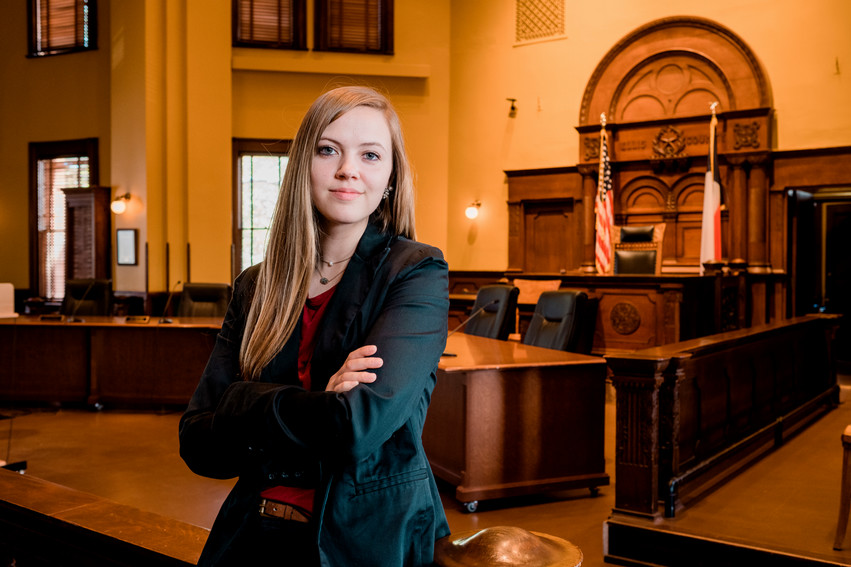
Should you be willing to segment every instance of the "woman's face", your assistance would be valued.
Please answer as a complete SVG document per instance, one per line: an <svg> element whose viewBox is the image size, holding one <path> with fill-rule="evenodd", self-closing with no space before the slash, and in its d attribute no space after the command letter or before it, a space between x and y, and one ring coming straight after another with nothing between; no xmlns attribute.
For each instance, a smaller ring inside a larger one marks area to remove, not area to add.
<svg viewBox="0 0 851 567"><path fill-rule="evenodd" d="M371 107L359 106L342 115L327 127L320 137L311 165L311 193L314 205L324 219L328 231L339 225L350 225L354 228L367 225L369 216L378 206L388 185L393 166L391 133L383 112Z"/></svg>

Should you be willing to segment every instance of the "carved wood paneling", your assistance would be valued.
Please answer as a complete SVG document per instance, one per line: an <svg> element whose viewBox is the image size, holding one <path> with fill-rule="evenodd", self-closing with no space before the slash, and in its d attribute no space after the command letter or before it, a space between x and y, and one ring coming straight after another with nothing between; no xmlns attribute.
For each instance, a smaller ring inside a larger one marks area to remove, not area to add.
<svg viewBox="0 0 851 567"><path fill-rule="evenodd" d="M683 53L669 52L660 57L656 56L633 68L617 90L610 105L614 110L612 117L619 122L631 122L678 116L705 114L710 103L718 100L721 108L728 109L733 108L734 94L725 76L712 61L696 53Z"/></svg>
<svg viewBox="0 0 851 567"><path fill-rule="evenodd" d="M579 270L581 260L582 220L574 210L574 201L570 199L556 202L532 203L524 207L524 240L526 244L523 269L530 272L559 273Z"/></svg>
<svg viewBox="0 0 851 567"><path fill-rule="evenodd" d="M838 390L829 343L839 321L835 317L812 315L763 327L718 334L703 339L607 357L617 395L615 509L643 515L656 515L658 500L666 499L666 515L673 515L677 505L687 504L743 464L758 457L769 445L782 442L835 403ZM654 478L647 475L648 465L658 473Z"/></svg>
<svg viewBox="0 0 851 567"><path fill-rule="evenodd" d="M111 243L111 215L109 207L110 187L88 187L63 189L66 197L67 255L66 263L68 267L66 279L85 278L110 279L112 270Z"/></svg>

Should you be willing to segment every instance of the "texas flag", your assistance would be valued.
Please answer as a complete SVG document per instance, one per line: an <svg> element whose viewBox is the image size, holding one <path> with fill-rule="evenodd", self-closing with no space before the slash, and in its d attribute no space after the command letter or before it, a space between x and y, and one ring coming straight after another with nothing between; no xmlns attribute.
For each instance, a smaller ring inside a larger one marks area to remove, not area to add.
<svg viewBox="0 0 851 567"><path fill-rule="evenodd" d="M716 132L717 120L713 104L710 130L708 167L705 177L705 182L702 219L702 224L700 258L700 274L705 273L704 262L720 260L722 255L721 246L721 189L717 164Z"/></svg>

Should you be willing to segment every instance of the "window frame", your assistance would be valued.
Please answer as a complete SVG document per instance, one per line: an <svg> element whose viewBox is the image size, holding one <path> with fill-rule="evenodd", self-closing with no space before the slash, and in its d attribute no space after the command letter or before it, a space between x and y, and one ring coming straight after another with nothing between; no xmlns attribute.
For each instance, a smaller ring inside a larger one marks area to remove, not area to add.
<svg viewBox="0 0 851 567"><path fill-rule="evenodd" d="M307 51L306 31L307 27L306 21L307 7L306 0L289 0L291 8L292 32L292 42L275 42L239 39L240 21L240 0L232 0L232 46L239 47ZM253 4L255 0L245 0ZM283 0L278 0L279 4ZM280 35L280 26L278 30Z"/></svg>
<svg viewBox="0 0 851 567"><path fill-rule="evenodd" d="M246 138L233 138L232 142L233 150L233 181L232 204L232 261L231 272L234 279L242 272L242 228L241 176L240 161L241 157L248 155L289 156L293 140Z"/></svg>
<svg viewBox="0 0 851 567"><path fill-rule="evenodd" d="M86 26L87 32L84 39L75 37L74 45L53 48L39 49L39 35L38 30L39 26L36 5L42 1L46 3L49 18L50 2L60 0L27 0L28 48L27 57L36 58L98 50L98 5L97 0L65 0L74 4L75 13L84 5L88 6L88 18Z"/></svg>
<svg viewBox="0 0 851 567"><path fill-rule="evenodd" d="M330 29L329 14L335 10L333 4L351 0L315 0L314 7L314 51L354 53L385 55L394 55L394 0L359 0L364 3L379 1L379 28L378 33L381 45L378 49L361 48L350 48L333 45L330 36Z"/></svg>
<svg viewBox="0 0 851 567"><path fill-rule="evenodd" d="M34 295L40 295L41 290L39 285L42 268L40 264L38 217L39 204L38 199L38 161L67 157L88 157L90 187L99 185L99 177L98 138L81 139L51 142L29 142L29 245L30 267L30 288Z"/></svg>

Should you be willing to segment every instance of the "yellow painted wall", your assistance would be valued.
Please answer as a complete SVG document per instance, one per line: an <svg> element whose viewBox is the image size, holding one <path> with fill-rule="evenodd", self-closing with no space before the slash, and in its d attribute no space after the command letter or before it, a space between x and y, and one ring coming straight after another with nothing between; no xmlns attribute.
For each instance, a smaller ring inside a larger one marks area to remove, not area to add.
<svg viewBox="0 0 851 567"><path fill-rule="evenodd" d="M231 55L231 0L187 0L187 96L186 101L187 129L186 238L191 247L191 280L201 282L229 282L231 277L230 270L232 192Z"/></svg>
<svg viewBox="0 0 851 567"><path fill-rule="evenodd" d="M147 170L149 162L157 156L149 154L147 146L147 123L151 118L146 107L147 90L145 81L146 49L146 33L149 29L146 20L146 3L142 0L130 0L113 4L109 21L99 21L109 32L110 43L100 47L111 55L111 79L110 96L104 101L111 110L111 177L104 183L114 187L114 194L130 194L126 212L121 215L112 215L114 228L133 228L138 230L139 251L137 266L113 266L113 288L120 290L145 290L145 259L144 244L149 237L146 222L148 207L148 185Z"/></svg>
<svg viewBox="0 0 851 567"><path fill-rule="evenodd" d="M3 3L4 16L0 20L0 172L0 282L10 282L17 288L29 287L29 204L28 143L97 137L100 145L100 182L106 185L110 176L110 109L109 102L110 74L110 39L106 30L100 29L97 51L35 59L27 58L27 29L26 2L17 1ZM108 21L110 10L108 1L99 4L99 19Z"/></svg>

